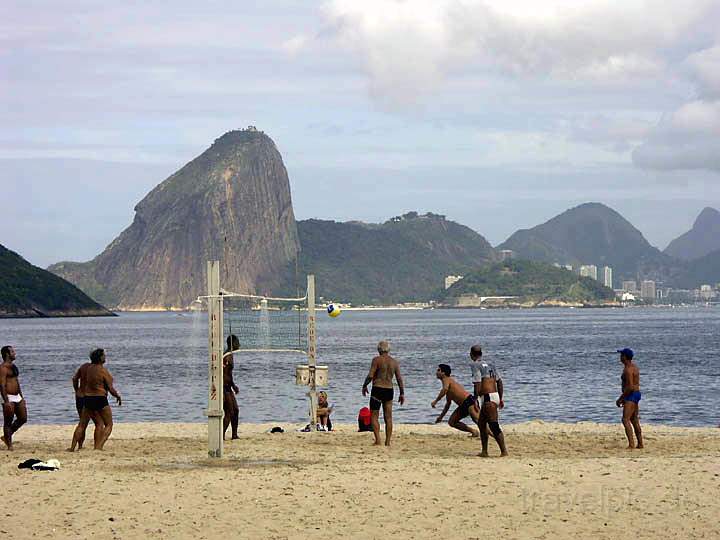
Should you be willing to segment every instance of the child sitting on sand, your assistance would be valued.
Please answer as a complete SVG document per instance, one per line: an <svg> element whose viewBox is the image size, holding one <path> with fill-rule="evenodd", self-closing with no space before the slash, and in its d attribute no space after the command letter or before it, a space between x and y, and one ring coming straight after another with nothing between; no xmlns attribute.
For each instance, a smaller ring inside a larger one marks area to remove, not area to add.
<svg viewBox="0 0 720 540"><path fill-rule="evenodd" d="M333 409L330 406L328 402L328 394L324 391L318 392L318 405L317 414L319 422L318 430L323 431L332 431L332 425L329 417Z"/></svg>

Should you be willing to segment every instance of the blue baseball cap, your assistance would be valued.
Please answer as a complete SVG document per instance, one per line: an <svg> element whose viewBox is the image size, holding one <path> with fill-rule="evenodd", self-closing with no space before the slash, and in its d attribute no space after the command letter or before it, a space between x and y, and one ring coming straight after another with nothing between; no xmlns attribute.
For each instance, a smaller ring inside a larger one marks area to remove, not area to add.
<svg viewBox="0 0 720 540"><path fill-rule="evenodd" d="M617 350L617 353L624 355L629 358L633 358L634 357L634 353L632 349L628 348L623 348L625 349Z"/></svg>

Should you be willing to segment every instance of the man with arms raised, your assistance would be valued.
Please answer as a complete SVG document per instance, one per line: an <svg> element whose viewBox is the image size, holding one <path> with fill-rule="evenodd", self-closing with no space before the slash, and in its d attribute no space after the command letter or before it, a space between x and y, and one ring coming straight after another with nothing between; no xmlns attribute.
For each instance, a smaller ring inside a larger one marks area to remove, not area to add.
<svg viewBox="0 0 720 540"><path fill-rule="evenodd" d="M114 387L112 374L104 367L106 360L105 350L101 349L95 349L90 354L90 362L81 366L76 375L80 382L79 392L83 395L83 417L77 427L73 439L72 450L80 435L79 429L85 429L90 418L98 419L95 425L94 450L103 450L104 446L112 432L113 424L112 411L107 399L108 392L116 398L119 407L122 403L121 396ZM81 427L85 419L85 426Z"/></svg>
<svg viewBox="0 0 720 540"><path fill-rule="evenodd" d="M639 421L639 401L641 400L640 383L640 374L638 366L633 362L634 352L628 348L616 351L620 354L620 360L624 366L623 372L621 377L622 389L622 393L616 402L616 405L623 408L623 414L622 421L628 441L628 449L632 449L636 448L640 449L644 448L641 429ZM633 429L637 440L637 447L633 438Z"/></svg>
<svg viewBox="0 0 720 540"><path fill-rule="evenodd" d="M480 419L478 423L482 446L481 457L488 457L488 447L489 437L487 432L488 426L499 447L503 457L508 455L503 434L498 422L498 409L504 408L503 395L503 385L502 380L493 363L482 358L482 347L477 344L472 346L470 352L472 377L474 388L474 393L480 409Z"/></svg>
<svg viewBox="0 0 720 540"><path fill-rule="evenodd" d="M480 413L474 397L468 392L451 375L451 367L445 364L440 364L437 369L436 375L442 384L442 388L436 399L431 402L431 406L435 408L438 402L444 397L446 397L446 403L444 408L435 421L440 424L454 401L458 406L449 419L448 424L452 427L461 431L469 433L474 437L478 437L478 430L468 426L461 420L470 415L473 421L478 422Z"/></svg>
<svg viewBox="0 0 720 540"><path fill-rule="evenodd" d="M12 437L15 432L27 421L27 413L26 404L20 386L18 377L20 372L14 363L16 356L15 349L11 346L4 346L0 351L2 358L2 364L0 364L0 397L2 400L3 416L4 420L2 440L9 450L13 450Z"/></svg>
<svg viewBox="0 0 720 540"><path fill-rule="evenodd" d="M392 415L392 404L394 396L393 385L393 377L396 378L399 389L399 403L404 405L404 382L400 370L399 363L389 355L390 347L388 341L380 341L377 347L379 355L373 358L369 372L362 389L363 397L368 394L368 386L372 381L372 387L370 400L371 422L375 439L374 445L379 446L380 442L379 411L382 405L385 426L385 446L390 446L393 428Z"/></svg>

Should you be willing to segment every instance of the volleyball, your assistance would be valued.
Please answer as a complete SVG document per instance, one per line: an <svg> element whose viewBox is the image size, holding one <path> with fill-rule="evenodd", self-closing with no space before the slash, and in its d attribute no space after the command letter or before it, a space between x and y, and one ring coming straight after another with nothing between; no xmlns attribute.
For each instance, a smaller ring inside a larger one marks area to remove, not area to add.
<svg viewBox="0 0 720 540"><path fill-rule="evenodd" d="M337 317L341 314L341 310L339 306L336 305L331 303L332 304L328 304L327 308L327 312L330 317Z"/></svg>

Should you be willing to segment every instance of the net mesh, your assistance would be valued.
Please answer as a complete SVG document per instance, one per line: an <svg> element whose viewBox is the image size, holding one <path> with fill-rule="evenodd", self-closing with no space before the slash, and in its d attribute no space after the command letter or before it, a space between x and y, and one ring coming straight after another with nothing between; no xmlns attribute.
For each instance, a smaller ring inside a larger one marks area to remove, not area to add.
<svg viewBox="0 0 720 540"><path fill-rule="evenodd" d="M223 328L224 343L227 344L228 337L232 334L238 337L240 343L239 348L233 346L234 350L261 351L288 351L307 352L308 348L307 330L308 316L308 307L307 298L275 298L225 293L223 293Z"/></svg>

